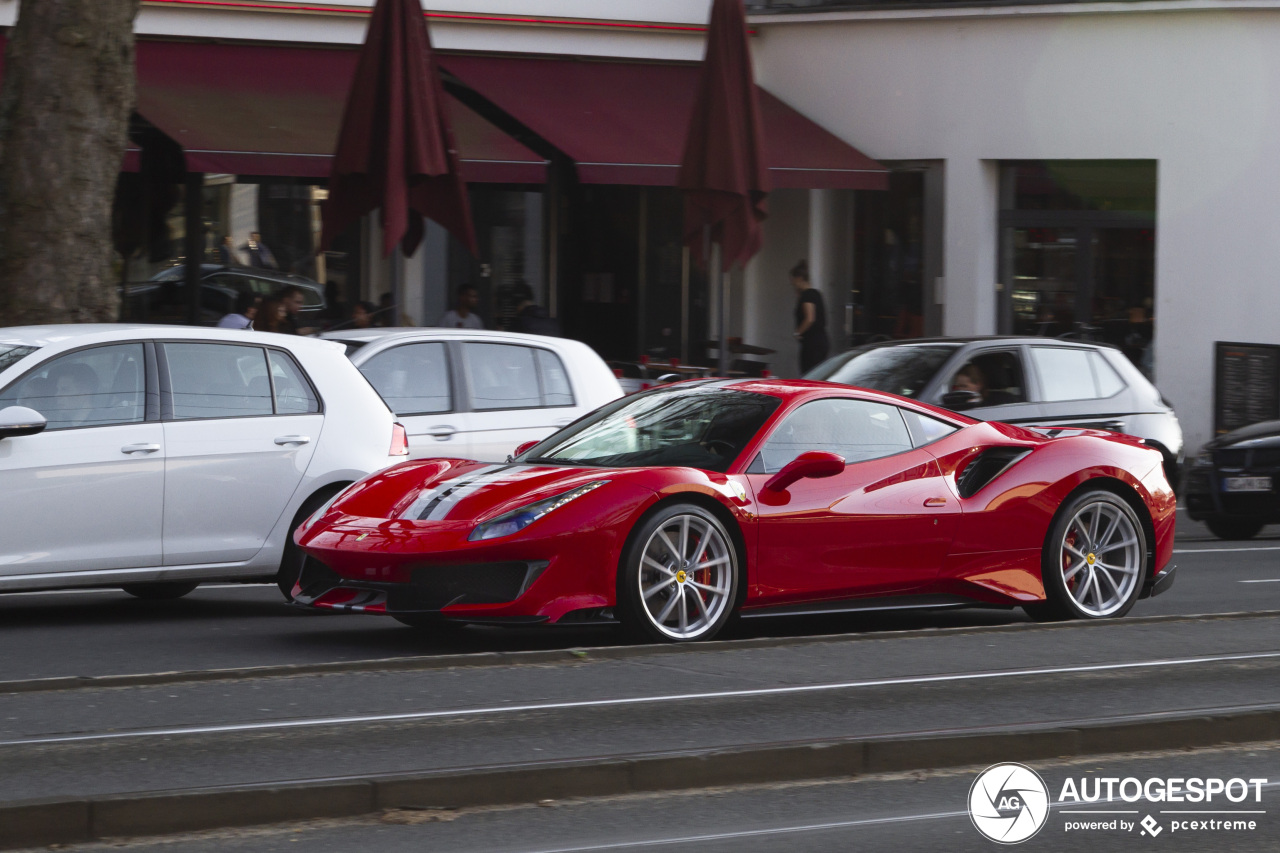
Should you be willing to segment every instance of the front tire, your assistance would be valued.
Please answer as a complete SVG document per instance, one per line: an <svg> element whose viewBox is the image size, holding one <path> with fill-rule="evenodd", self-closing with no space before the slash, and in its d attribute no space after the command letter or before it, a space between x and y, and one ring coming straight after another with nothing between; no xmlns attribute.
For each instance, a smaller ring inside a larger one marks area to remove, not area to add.
<svg viewBox="0 0 1280 853"><path fill-rule="evenodd" d="M120 588L125 592L142 600L175 600L184 596L195 590L200 585L195 582L156 582L152 583L127 584Z"/></svg>
<svg viewBox="0 0 1280 853"><path fill-rule="evenodd" d="M319 492L305 501L295 516L290 526L280 566L276 576L276 583L286 601L293 601L293 590L301 575L307 556L296 544L294 540L297 529L332 497L347 486L339 485Z"/></svg>
<svg viewBox="0 0 1280 853"><path fill-rule="evenodd" d="M1246 540L1251 539L1259 533L1264 526L1264 522L1247 519L1216 517L1212 517L1205 520L1207 527L1215 537L1225 540Z"/></svg>
<svg viewBox="0 0 1280 853"><path fill-rule="evenodd" d="M733 615L741 581L741 558L728 531L714 514L695 504L677 503L662 508L644 519L630 539L620 566L618 589L619 616L625 627L637 636L656 642L684 642L712 639Z"/></svg>
<svg viewBox="0 0 1280 853"><path fill-rule="evenodd" d="M1061 508L1047 536L1042 557L1042 573L1046 594L1046 602L1024 608L1035 621L1112 618L1124 616L1138 600L1148 571L1148 555L1143 527L1136 513L1128 503L1112 492L1100 489L1087 491L1073 498Z"/></svg>

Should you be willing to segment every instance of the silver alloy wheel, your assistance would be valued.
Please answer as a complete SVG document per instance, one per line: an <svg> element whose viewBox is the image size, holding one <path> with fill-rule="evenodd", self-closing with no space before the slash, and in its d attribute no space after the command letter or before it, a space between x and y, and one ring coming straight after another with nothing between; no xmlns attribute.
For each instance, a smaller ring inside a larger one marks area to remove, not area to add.
<svg viewBox="0 0 1280 853"><path fill-rule="evenodd" d="M736 569L736 553L722 529L707 519L695 514L677 514L668 519L650 536L641 553L641 563L637 574L640 597L646 617L659 632L673 639L694 639L711 629L729 605L734 587L733 580Z"/></svg>
<svg viewBox="0 0 1280 853"><path fill-rule="evenodd" d="M1081 612L1094 617L1105 617L1120 610L1128 600L1138 582L1142 564L1143 537L1132 518L1113 502L1098 500L1087 504L1077 511L1065 530L1061 546L1061 567L1064 586Z"/></svg>

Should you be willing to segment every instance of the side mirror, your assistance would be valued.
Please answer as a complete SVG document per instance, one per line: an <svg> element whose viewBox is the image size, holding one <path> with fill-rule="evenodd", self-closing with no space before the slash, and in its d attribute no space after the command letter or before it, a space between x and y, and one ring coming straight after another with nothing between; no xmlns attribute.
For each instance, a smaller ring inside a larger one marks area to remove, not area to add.
<svg viewBox="0 0 1280 853"><path fill-rule="evenodd" d="M518 445L512 455L512 458L519 457L538 444L541 440L531 440Z"/></svg>
<svg viewBox="0 0 1280 853"><path fill-rule="evenodd" d="M818 451L809 451L801 454L766 482L763 487L766 491L781 492L800 479L813 478L824 478L834 476L843 472L846 464L843 458L834 453Z"/></svg>
<svg viewBox="0 0 1280 853"><path fill-rule="evenodd" d="M961 411L979 406L983 403L981 395L977 392L969 390L954 390L944 394L941 401L943 407L956 411Z"/></svg>
<svg viewBox="0 0 1280 853"><path fill-rule="evenodd" d="M0 439L30 435L43 431L47 425L47 421L41 414L30 408L19 406L13 406L0 410Z"/></svg>

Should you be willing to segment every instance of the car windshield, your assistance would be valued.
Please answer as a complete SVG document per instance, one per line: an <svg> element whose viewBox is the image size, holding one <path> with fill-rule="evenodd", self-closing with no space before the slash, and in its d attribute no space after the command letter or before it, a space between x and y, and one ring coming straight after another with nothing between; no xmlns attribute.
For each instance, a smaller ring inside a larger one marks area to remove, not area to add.
<svg viewBox="0 0 1280 853"><path fill-rule="evenodd" d="M625 398L543 441L520 458L523 462L549 462L605 467L658 466L684 466L724 473L781 403L777 397L716 387L697 386L661 390Z"/></svg>
<svg viewBox="0 0 1280 853"><path fill-rule="evenodd" d="M38 347L7 344L0 344L0 372L3 372L7 368L31 353L36 351Z"/></svg>
<svg viewBox="0 0 1280 853"><path fill-rule="evenodd" d="M853 351L827 360L805 375L806 379L822 380L888 392L908 397L916 397L938 370L960 346L940 343L936 345L885 346Z"/></svg>

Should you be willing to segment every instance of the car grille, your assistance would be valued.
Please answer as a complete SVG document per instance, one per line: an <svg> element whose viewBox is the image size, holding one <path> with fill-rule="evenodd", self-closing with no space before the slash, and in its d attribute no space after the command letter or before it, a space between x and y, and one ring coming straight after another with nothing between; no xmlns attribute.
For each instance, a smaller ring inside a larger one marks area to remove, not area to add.
<svg viewBox="0 0 1280 853"><path fill-rule="evenodd" d="M1265 447L1252 449L1238 448L1229 448L1216 451L1214 455L1215 464L1219 469L1224 469L1264 473L1276 469L1280 469L1280 448Z"/></svg>
<svg viewBox="0 0 1280 853"><path fill-rule="evenodd" d="M417 566L411 570L410 592L418 608L440 609L455 604L492 604L512 602L521 596L548 565L545 561L513 561L487 564Z"/></svg>
<svg viewBox="0 0 1280 853"><path fill-rule="evenodd" d="M1224 449L1215 452L1215 461L1218 466L1228 468L1243 468L1245 464L1248 451L1243 449Z"/></svg>

